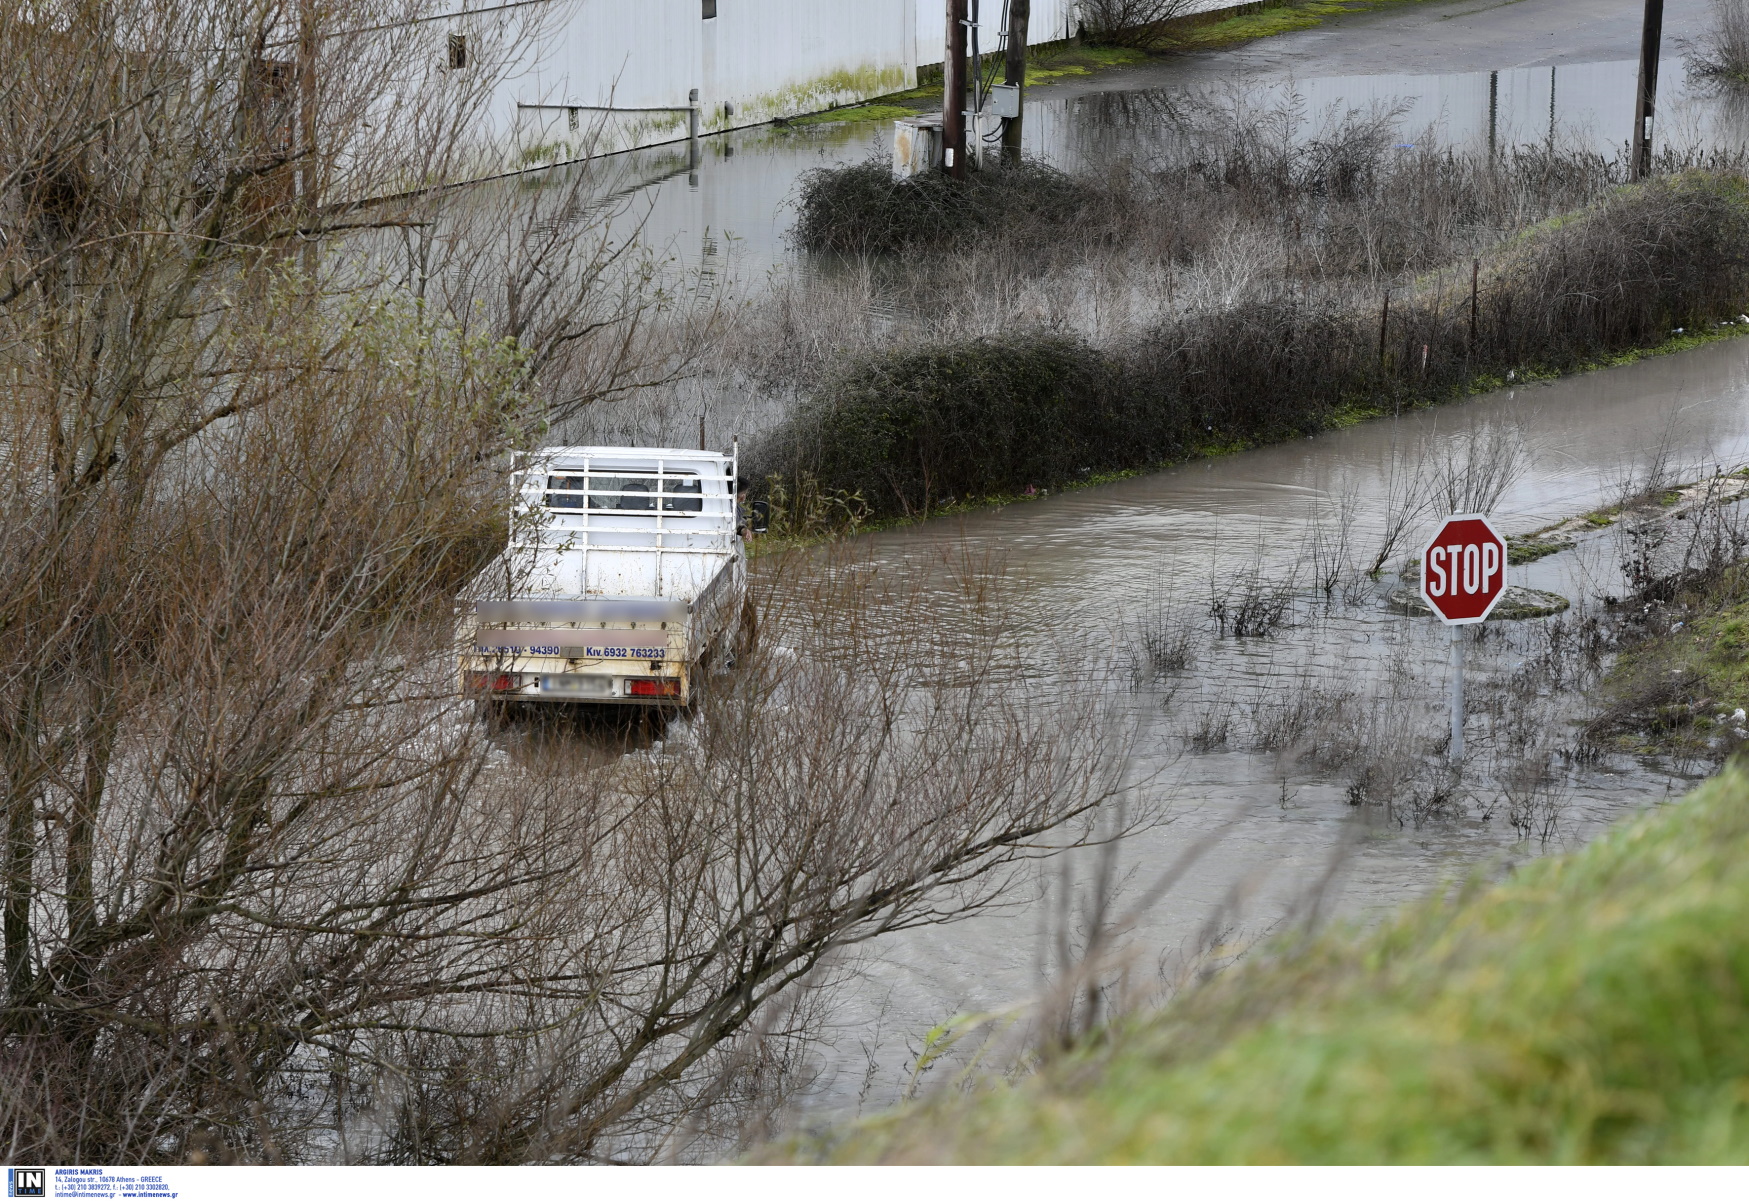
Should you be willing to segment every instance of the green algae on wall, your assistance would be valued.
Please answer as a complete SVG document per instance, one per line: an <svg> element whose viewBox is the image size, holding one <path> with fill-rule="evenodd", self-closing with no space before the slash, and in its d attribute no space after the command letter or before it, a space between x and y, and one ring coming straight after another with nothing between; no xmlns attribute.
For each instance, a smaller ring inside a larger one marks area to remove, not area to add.
<svg viewBox="0 0 1749 1201"><path fill-rule="evenodd" d="M834 71L769 92L745 98L730 98L735 110L733 116L725 115L721 103L712 103L705 113L705 128L714 131L825 111L902 90L912 85L912 70L902 65L881 66L864 65Z"/></svg>

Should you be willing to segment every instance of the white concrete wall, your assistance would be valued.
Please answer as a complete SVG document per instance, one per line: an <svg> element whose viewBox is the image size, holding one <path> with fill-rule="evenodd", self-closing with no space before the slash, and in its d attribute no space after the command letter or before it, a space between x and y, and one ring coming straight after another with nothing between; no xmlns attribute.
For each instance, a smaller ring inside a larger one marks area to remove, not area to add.
<svg viewBox="0 0 1749 1201"><path fill-rule="evenodd" d="M591 148L599 154L684 137L685 115L570 113L567 106L683 107L696 87L705 132L812 112L915 86L917 6L931 0L717 0L717 16L704 20L701 0L538 0L508 7L541 28L541 34L520 47L493 102L489 137L503 147L507 168L572 158ZM446 43L447 33L489 28L507 5L437 0L426 22L443 35L432 39L434 48Z"/></svg>
<svg viewBox="0 0 1749 1201"><path fill-rule="evenodd" d="M735 125L811 111L914 86L916 61L911 29L917 0L719 0L717 20L701 22L703 96L715 122L722 120L718 107L725 100L736 105Z"/></svg>
<svg viewBox="0 0 1749 1201"><path fill-rule="evenodd" d="M891 90L911 86L916 55L910 34L917 0L719 0L715 19L702 19L700 0L546 0L544 19L550 30L537 60L521 77L517 98L531 102L634 106L685 105L690 89L699 87L704 107L769 105L767 98L789 96L809 102L875 85Z"/></svg>
<svg viewBox="0 0 1749 1201"><path fill-rule="evenodd" d="M1079 29L1076 0L1032 0L1027 40L1030 46L1075 36ZM917 62L925 66L944 62L946 29L945 0L917 0ZM1004 0L980 0L980 51L988 54L996 49L1005 9Z"/></svg>
<svg viewBox="0 0 1749 1201"><path fill-rule="evenodd" d="M689 89L700 85L701 22L699 0L547 0L542 20L548 32L527 72L513 83L515 98L524 102L635 107L685 105Z"/></svg>

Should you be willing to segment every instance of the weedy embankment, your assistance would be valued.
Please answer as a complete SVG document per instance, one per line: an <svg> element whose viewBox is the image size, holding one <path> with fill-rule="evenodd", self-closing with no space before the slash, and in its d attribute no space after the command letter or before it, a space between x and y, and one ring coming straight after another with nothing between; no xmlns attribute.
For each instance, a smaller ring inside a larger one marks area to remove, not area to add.
<svg viewBox="0 0 1749 1201"><path fill-rule="evenodd" d="M1593 518L1613 522L1619 534L1623 574L1634 590L1619 602L1622 653L1603 685L1604 709L1585 729L1586 738L1601 748L1667 756L1681 767L1710 766L1737 752L1749 734L1744 712L1749 703L1749 568L1742 559L1749 546L1749 514L1740 503L1749 491L1742 471L1677 488L1654 484L1632 502Z"/></svg>
<svg viewBox="0 0 1749 1201"><path fill-rule="evenodd" d="M1412 907L1375 933L1342 930L1292 943L1216 977L1154 1016L1111 1028L1101 1040L1050 1060L1023 1083L975 1092L945 1089L923 1103L820 1139L788 1143L767 1155L841 1162L1376 1162L1740 1162L1749 1155L1749 1125L1740 1083L1749 1072L1749 938L1740 916L1749 905L1749 775L1731 770L1682 801L1627 823L1582 851L1530 863L1503 884L1461 888Z"/></svg>

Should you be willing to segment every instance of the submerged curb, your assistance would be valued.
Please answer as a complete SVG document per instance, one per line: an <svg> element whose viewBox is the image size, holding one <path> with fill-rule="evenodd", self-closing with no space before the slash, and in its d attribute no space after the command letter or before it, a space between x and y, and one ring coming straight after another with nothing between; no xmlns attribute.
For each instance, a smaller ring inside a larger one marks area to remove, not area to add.
<svg viewBox="0 0 1749 1201"><path fill-rule="evenodd" d="M1556 593L1519 586L1509 586L1499 602L1488 616L1486 620L1523 620L1551 616L1570 608L1570 601ZM1432 610L1416 590L1397 588L1388 595L1386 603L1390 611L1413 617L1433 617Z"/></svg>

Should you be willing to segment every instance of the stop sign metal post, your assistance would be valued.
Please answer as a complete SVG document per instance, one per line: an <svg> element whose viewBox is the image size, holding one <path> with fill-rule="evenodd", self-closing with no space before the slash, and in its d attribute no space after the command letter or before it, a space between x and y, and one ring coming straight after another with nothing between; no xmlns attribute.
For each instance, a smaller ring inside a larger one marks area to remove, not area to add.
<svg viewBox="0 0 1749 1201"><path fill-rule="evenodd" d="M1451 728L1450 761L1455 764L1463 759L1464 696L1463 687L1464 647L1461 626L1483 622L1505 592L1504 574L1507 563L1507 543L1483 514L1464 514L1448 517L1423 549L1420 593L1435 615L1451 629Z"/></svg>

